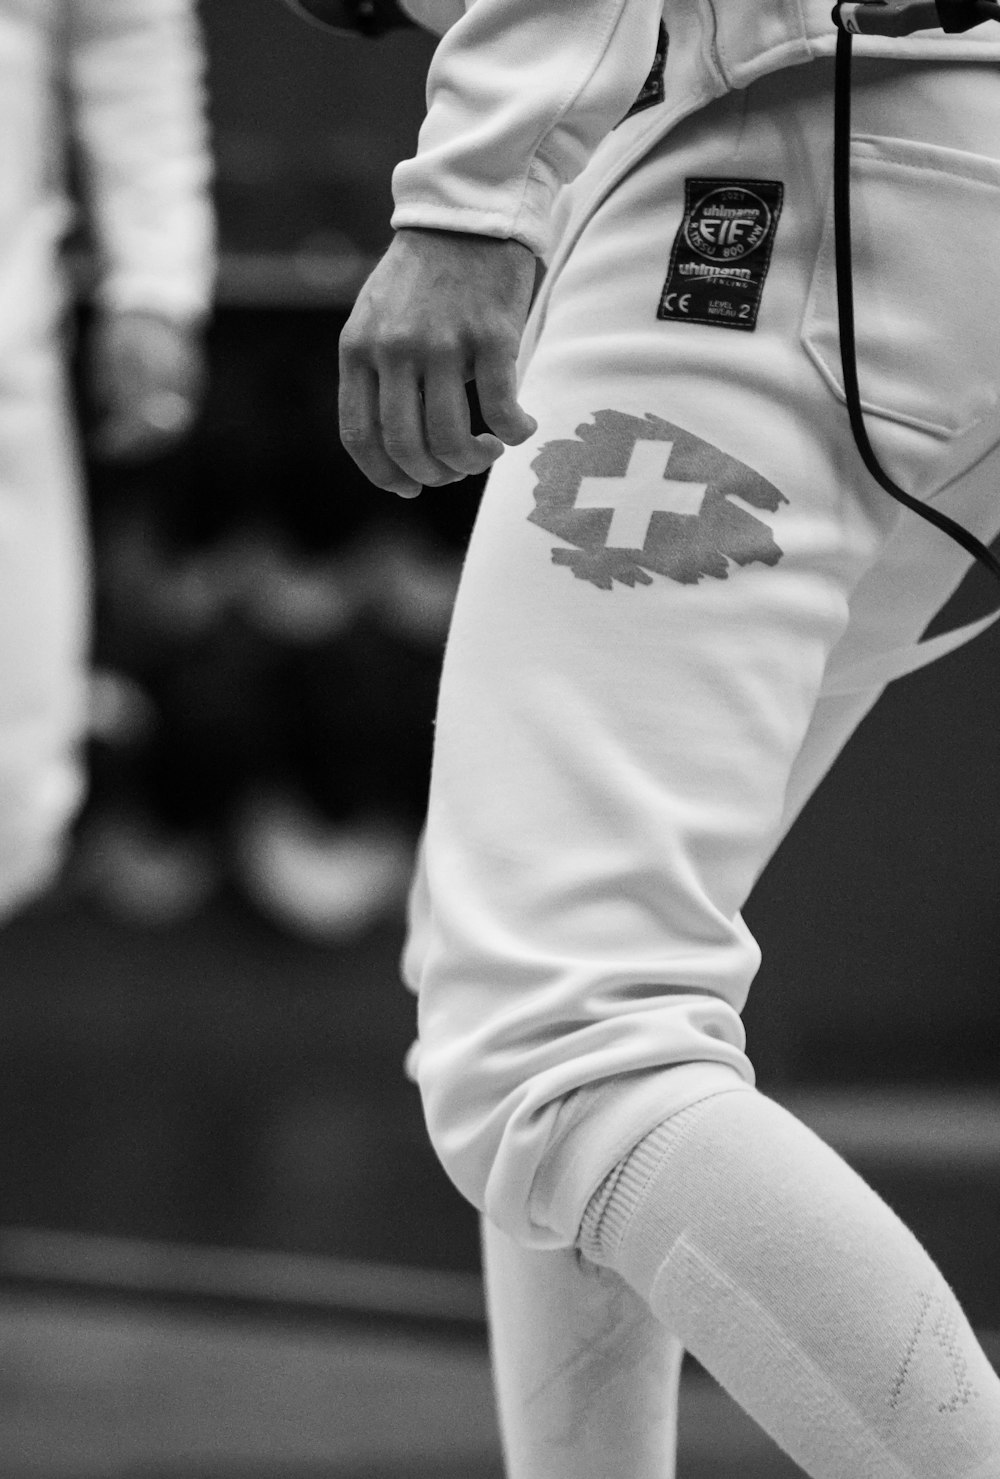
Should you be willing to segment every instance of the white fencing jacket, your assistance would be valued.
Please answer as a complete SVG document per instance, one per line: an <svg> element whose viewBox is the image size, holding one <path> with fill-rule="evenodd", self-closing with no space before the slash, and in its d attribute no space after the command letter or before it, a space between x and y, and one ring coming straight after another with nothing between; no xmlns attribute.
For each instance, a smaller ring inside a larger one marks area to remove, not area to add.
<svg viewBox="0 0 1000 1479"><path fill-rule="evenodd" d="M468 0L401 0L410 18L443 38L435 51L427 81L427 110L415 157L398 165L393 176L393 227L426 227L517 239L544 258L550 245L552 206L557 191L582 171L604 139L622 122L650 73L662 20L669 36L664 102L628 122L637 135L628 160L635 160L684 117L716 98L775 70L833 54L836 44L831 0ZM1000 62L1000 23L989 22L960 36L929 32L906 38L855 38L857 56Z"/></svg>
<svg viewBox="0 0 1000 1479"><path fill-rule="evenodd" d="M0 361L49 334L62 308L63 293L56 268L56 247L72 220L64 183L66 134L76 140L99 258L98 300L107 308L149 310L184 318L201 316L208 306L214 270L213 222L209 195L210 159L203 109L203 54L192 0L0 0Z"/></svg>

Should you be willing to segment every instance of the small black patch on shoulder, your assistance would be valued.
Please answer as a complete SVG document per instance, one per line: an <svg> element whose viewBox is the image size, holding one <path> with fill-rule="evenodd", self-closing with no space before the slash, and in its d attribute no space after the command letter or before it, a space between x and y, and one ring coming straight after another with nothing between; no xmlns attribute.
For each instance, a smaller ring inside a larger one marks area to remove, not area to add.
<svg viewBox="0 0 1000 1479"><path fill-rule="evenodd" d="M652 68L641 90L632 106L619 124L639 113L665 100L665 70L669 46L669 37L662 20L659 26L657 50Z"/></svg>

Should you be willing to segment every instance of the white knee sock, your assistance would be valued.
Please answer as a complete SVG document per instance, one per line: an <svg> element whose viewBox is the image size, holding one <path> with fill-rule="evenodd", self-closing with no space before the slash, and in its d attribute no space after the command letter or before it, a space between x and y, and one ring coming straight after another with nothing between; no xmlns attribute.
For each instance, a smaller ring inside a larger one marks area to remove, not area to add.
<svg viewBox="0 0 1000 1479"><path fill-rule="evenodd" d="M823 1141L779 1105L748 1086L699 1101L656 1128L609 1175L586 1209L578 1244L585 1257L616 1270L729 1393L813 1479L1000 1479L1000 1383L951 1290L922 1246L878 1195Z"/></svg>
<svg viewBox="0 0 1000 1479"><path fill-rule="evenodd" d="M675 1479L679 1388L683 1347L654 1317L645 1302L619 1278L599 1271L567 1248L550 1251L523 1248L483 1218L483 1265L489 1317L491 1358L507 1479Z"/></svg>

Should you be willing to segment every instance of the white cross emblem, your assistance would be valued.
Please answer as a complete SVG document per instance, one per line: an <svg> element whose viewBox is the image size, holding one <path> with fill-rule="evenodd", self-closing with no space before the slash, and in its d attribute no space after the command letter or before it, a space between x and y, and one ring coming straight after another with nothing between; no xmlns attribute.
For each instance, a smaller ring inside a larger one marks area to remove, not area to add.
<svg viewBox="0 0 1000 1479"><path fill-rule="evenodd" d="M698 514L709 485L668 480L666 475L673 449L673 442L640 440L635 443L626 473L617 477L586 477L581 480L575 503L577 510L613 508L613 515L606 542L609 548L644 549L652 514L659 511L688 515Z"/></svg>

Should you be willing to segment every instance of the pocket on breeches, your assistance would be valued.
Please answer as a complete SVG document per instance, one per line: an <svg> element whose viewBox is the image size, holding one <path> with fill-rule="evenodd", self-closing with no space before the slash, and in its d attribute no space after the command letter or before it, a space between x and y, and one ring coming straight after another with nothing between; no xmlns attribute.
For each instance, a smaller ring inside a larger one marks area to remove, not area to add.
<svg viewBox="0 0 1000 1479"><path fill-rule="evenodd" d="M1000 336L996 324L1000 301L1000 160L904 139L859 135L852 140L851 173L853 270L859 383L870 435L890 474L921 496L931 497L1000 440ZM831 194L801 329L802 345L837 400L846 404L838 327L834 210Z"/></svg>

